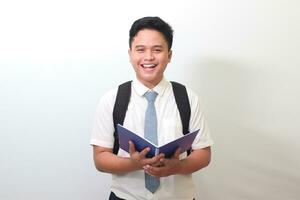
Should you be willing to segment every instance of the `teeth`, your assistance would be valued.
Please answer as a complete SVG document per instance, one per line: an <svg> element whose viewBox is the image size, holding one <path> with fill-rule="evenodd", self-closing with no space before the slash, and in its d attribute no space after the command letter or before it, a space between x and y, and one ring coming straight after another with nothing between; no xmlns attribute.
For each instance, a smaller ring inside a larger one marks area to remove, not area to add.
<svg viewBox="0 0 300 200"><path fill-rule="evenodd" d="M156 66L157 65L151 64L143 64L142 67L147 68L152 68Z"/></svg>

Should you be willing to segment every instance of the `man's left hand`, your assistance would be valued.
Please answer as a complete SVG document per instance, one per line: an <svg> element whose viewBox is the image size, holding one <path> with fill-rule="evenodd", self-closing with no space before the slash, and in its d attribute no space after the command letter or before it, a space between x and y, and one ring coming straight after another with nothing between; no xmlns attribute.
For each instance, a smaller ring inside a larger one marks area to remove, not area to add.
<svg viewBox="0 0 300 200"><path fill-rule="evenodd" d="M159 166L147 165L143 167L146 173L150 174L151 176L160 177L164 177L179 173L181 166L181 161L179 160L180 150L181 149L177 149L173 156L169 159L164 159L166 158L161 159L160 162L161 163Z"/></svg>

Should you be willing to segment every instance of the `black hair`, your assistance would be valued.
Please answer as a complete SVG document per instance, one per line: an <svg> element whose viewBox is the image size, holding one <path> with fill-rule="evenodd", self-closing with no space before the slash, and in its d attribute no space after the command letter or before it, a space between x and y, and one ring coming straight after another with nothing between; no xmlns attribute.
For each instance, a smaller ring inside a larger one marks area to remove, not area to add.
<svg viewBox="0 0 300 200"><path fill-rule="evenodd" d="M129 32L129 46L131 49L131 46L133 39L138 33L141 30L146 29L155 30L161 33L164 37L168 45L168 50L170 50L172 46L173 38L173 30L171 26L160 18L158 17L144 17L135 21L132 25Z"/></svg>

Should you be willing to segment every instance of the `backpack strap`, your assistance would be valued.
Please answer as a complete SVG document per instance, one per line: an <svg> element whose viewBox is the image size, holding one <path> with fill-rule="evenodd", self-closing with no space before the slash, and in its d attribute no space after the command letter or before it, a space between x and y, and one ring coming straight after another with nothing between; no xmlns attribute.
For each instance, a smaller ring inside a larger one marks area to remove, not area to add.
<svg viewBox="0 0 300 200"><path fill-rule="evenodd" d="M178 110L179 110L181 120L182 124L182 130L184 135L189 133L189 124L191 113L190 105L188 96L187 91L185 86L179 83L172 81L171 82L172 86L174 95ZM190 148L187 152L188 156L191 152L191 149Z"/></svg>
<svg viewBox="0 0 300 200"><path fill-rule="evenodd" d="M188 133L189 133L189 125L190 117L191 113L189 100L186 88L185 86L179 83L172 81L171 82L175 99L180 115L180 116L182 123L182 129L184 135Z"/></svg>
<svg viewBox="0 0 300 200"><path fill-rule="evenodd" d="M117 94L114 106L113 113L113 121L115 130L114 133L114 142L113 153L117 155L119 148L119 143L117 129L117 124L119 124L123 125L123 124L128 106L131 94L131 82L133 81L129 81L119 85Z"/></svg>

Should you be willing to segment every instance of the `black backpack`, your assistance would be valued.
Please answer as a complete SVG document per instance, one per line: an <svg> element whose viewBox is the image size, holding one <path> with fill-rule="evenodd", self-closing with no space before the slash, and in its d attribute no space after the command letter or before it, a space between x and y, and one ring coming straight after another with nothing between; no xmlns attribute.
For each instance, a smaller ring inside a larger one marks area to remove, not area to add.
<svg viewBox="0 0 300 200"><path fill-rule="evenodd" d="M131 82L133 81L129 81L119 85L113 111L113 119L115 131L114 134L114 141L113 154L117 154L119 149L119 145L117 129L117 124L119 124L123 125L124 120L128 106L131 94ZM183 134L185 134L189 133L189 124L191 112L190 107L189 101L187 93L185 86L179 83L172 81L171 82L176 103L179 111L182 124L182 129ZM191 150L188 150L187 153L190 154Z"/></svg>

